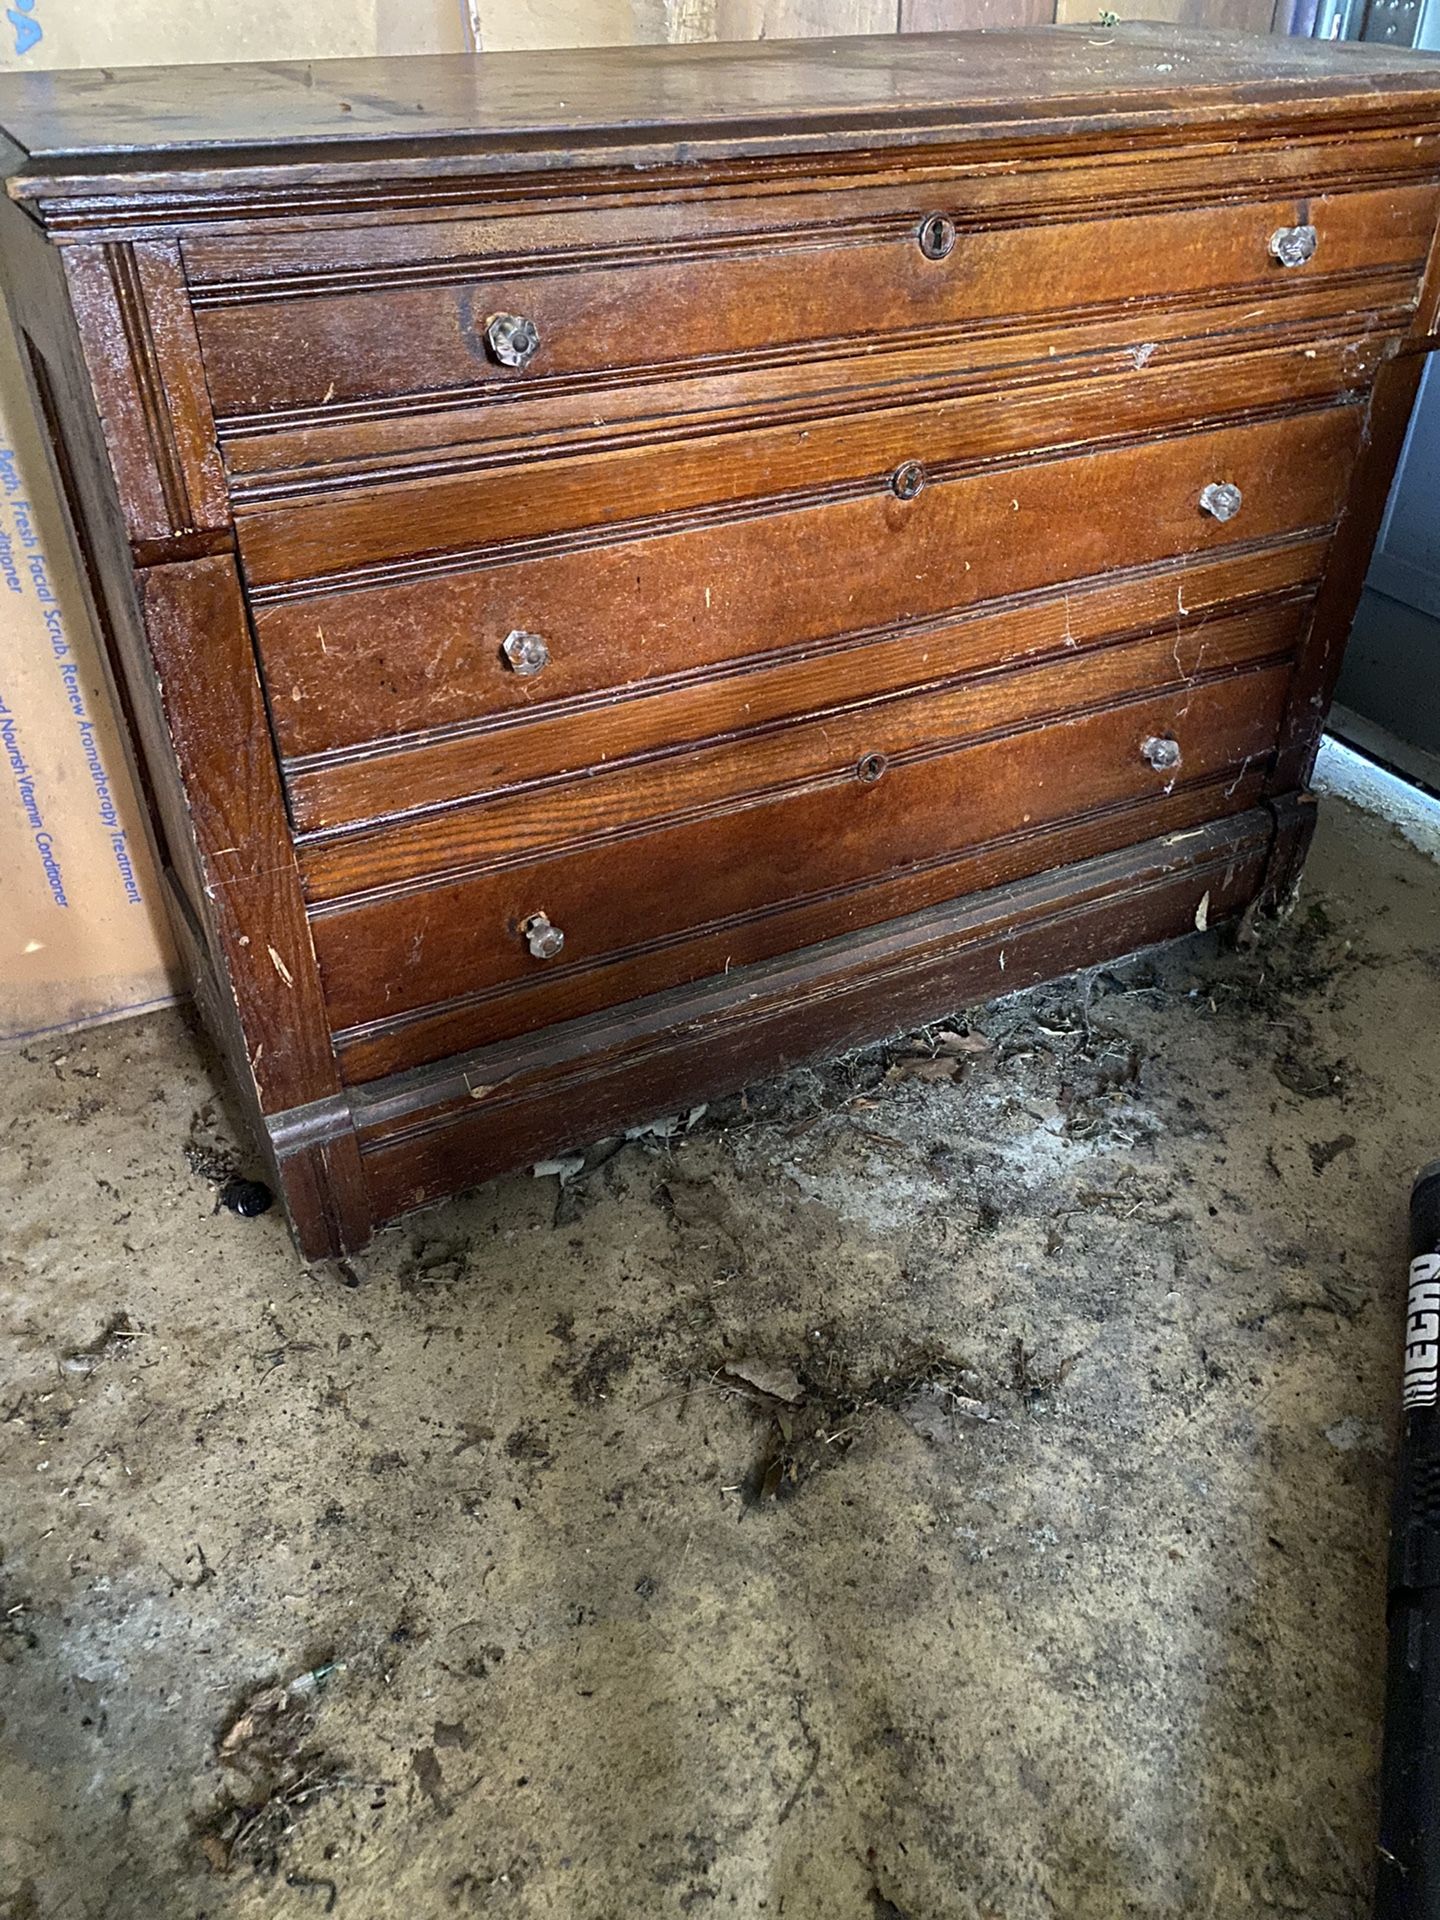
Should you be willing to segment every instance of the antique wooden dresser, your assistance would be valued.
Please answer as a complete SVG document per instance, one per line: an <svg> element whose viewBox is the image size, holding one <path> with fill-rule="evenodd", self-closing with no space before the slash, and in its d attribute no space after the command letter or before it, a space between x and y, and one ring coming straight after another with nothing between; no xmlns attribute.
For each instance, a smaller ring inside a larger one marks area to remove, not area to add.
<svg viewBox="0 0 1440 1920"><path fill-rule="evenodd" d="M360 1247L379 1223L484 1177L928 1015L1264 905L1292 882L1309 836L1308 769L1425 351L1440 330L1440 64L1393 51L1141 28L46 75L0 81L6 285L65 493L197 994L230 1062L307 1256Z"/></svg>

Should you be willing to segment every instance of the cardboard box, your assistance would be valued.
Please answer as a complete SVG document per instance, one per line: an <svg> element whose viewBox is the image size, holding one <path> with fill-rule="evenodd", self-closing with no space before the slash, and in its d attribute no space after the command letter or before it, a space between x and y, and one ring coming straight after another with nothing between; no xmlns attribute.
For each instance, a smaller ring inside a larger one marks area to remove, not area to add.
<svg viewBox="0 0 1440 1920"><path fill-rule="evenodd" d="M174 964L144 832L129 781L45 454L24 393L14 339L7 324L0 335L0 751L5 767L0 812L0 867L6 883L5 931L0 944L0 1034L15 1035L122 1013L163 1001L175 992Z"/></svg>

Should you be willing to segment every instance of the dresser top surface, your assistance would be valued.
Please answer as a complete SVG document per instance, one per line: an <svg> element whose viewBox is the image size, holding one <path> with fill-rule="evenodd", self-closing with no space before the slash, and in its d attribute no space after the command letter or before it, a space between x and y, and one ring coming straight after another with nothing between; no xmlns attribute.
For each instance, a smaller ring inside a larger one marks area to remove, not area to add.
<svg viewBox="0 0 1440 1920"><path fill-rule="evenodd" d="M1440 60L1385 48L1131 25L1122 29L1074 28L479 55L448 55L9 74L0 76L0 123L13 143L9 172L123 172L314 158L316 148L354 158L459 153L475 158L543 153L551 164L595 151L650 146L684 160L684 142L747 131L775 152L837 138L1014 137L1017 130L1072 131L1125 119L1151 125L1340 104L1357 112L1427 103L1440 116Z"/></svg>

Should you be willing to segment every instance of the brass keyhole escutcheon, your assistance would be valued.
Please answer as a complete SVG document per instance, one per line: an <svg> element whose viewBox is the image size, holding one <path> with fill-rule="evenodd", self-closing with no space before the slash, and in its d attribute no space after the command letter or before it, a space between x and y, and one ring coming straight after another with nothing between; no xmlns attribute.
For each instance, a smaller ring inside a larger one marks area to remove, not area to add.
<svg viewBox="0 0 1440 1920"><path fill-rule="evenodd" d="M887 756L880 752L871 752L861 757L856 767L856 777L864 784L873 784L879 781L887 770L889 764Z"/></svg>
<svg viewBox="0 0 1440 1920"><path fill-rule="evenodd" d="M919 248L925 258L936 261L946 258L955 248L957 237L957 230L953 221L942 213L931 213L922 220L917 235Z"/></svg>
<svg viewBox="0 0 1440 1920"><path fill-rule="evenodd" d="M896 468L890 478L891 490L898 499L905 501L913 500L923 489L926 484L925 470L919 462L907 461Z"/></svg>

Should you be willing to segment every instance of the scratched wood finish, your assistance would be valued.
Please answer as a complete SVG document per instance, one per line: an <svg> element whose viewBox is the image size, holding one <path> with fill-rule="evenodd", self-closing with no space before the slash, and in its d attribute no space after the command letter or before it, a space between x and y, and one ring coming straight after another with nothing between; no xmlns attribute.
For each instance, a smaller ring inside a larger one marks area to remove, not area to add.
<svg viewBox="0 0 1440 1920"><path fill-rule="evenodd" d="M986 164L983 154L903 153L881 143L829 170L806 161L780 169L751 166L741 178L721 169L690 170L677 187L671 171L653 183L597 176L593 167L521 183L473 173L468 181L382 194L385 211L375 220L350 210L320 209L303 221L233 219L218 227L188 222L180 232L180 249L197 308L378 283L386 274L445 271L448 262L530 261L539 269L627 250L662 251L678 243L750 246L808 229L821 238L835 225L840 207L912 235L923 211L951 213L962 227L1070 219L1257 200L1433 182L1440 159L1440 136L1422 123L1403 134L1383 126L1301 140L1273 128L1226 141L1223 167L1216 168L1214 142L1196 135L1183 144L1146 142L1134 153L1111 147L1040 156L1020 154L1008 143L1005 165Z"/></svg>
<svg viewBox="0 0 1440 1920"><path fill-rule="evenodd" d="M1421 364L1440 331L1440 65L1389 51L1154 28L0 78L0 252L201 1008L217 1032L307 1257L358 1248L380 1222L501 1169L997 990L1274 901L1295 878L1314 816L1303 787ZM498 311L532 318L541 344L526 366L500 367L484 330ZM1276 229L1314 227L1315 253L1288 268L1271 251ZM512 632L544 640L543 670L520 676L502 650ZM1206 512L1201 493L1226 481L1241 495L1233 518ZM934 260L919 245L930 215L954 224ZM533 947L537 912L566 935L558 951Z"/></svg>
<svg viewBox="0 0 1440 1920"><path fill-rule="evenodd" d="M1008 729L971 744L923 739L924 722L944 726L944 713L913 716L921 741L907 752L901 725L872 725L863 737L895 747L879 777L868 777L868 757L724 809L575 847L572 852L371 898L314 918L314 937L333 1019L344 1026L500 983L537 988L534 1024L543 1024L544 984L557 969L530 956L519 931L531 914L544 911L566 934L566 966L585 969L641 946L653 949L653 985L672 984L665 947L675 936L720 921L737 920L812 894L842 890L920 860L934 859L1077 812L1076 801L1101 808L1161 792L1181 777L1199 779L1269 761L1291 676L1288 658L1274 666L1042 725ZM1183 755L1181 772L1158 772L1145 760L1141 744L1154 736L1177 738Z"/></svg>
<svg viewBox="0 0 1440 1920"><path fill-rule="evenodd" d="M495 394L470 392L372 407L360 404L219 425L232 497L240 508L293 498L331 485L435 473L439 446L448 470L473 459L525 461L724 431L759 420L792 422L799 430L835 412L854 414L960 394L1002 382L1020 395L1069 378L1078 383L1147 365L1159 369L1198 359L1218 360L1262 342L1303 352L1328 331L1397 338L1415 325L1417 275L1405 269L1354 280L1301 280L1255 304L1231 303L1219 310L1204 301L1125 303L1080 315L960 329L936 345L897 340L881 353L842 346L823 356L646 376L600 389L534 386Z"/></svg>
<svg viewBox="0 0 1440 1920"><path fill-rule="evenodd" d="M552 1030L550 1024L576 1023L577 1031L612 1006L628 1004L654 992L660 980L698 982L719 973L748 981L753 966L776 955L801 951L853 928L874 925L993 886L1017 881L1143 841L1186 833L1260 805L1267 781L1264 756L1256 764L1143 799L1100 807L1056 825L1033 825L957 853L917 858L886 877L847 888L816 891L778 907L675 936L660 950L644 946L611 957L599 968L565 968L558 977L524 986L469 990L409 1013L390 1014L337 1031L335 1043L343 1077L358 1087L486 1045Z"/></svg>
<svg viewBox="0 0 1440 1920"><path fill-rule="evenodd" d="M365 833L303 844L300 860L311 901L332 904L361 892L406 891L456 873L504 868L528 871L537 859L590 842L608 842L658 825L724 813L785 792L861 779L876 755L896 764L984 735L1071 717L1173 682L1189 686L1197 675L1294 650L1304 610L1290 603L1187 628L1177 621L1149 637L1096 649L1053 663L967 677L845 706L831 706L778 727L742 731L737 737L695 745L678 754L648 755L555 781L507 791L466 807L434 810ZM893 813L898 797L888 793L876 807ZM904 836L906 820L891 829Z"/></svg>
<svg viewBox="0 0 1440 1920"><path fill-rule="evenodd" d="M410 183L622 167L725 168L770 161L803 171L858 151L909 164L912 150L959 145L995 156L1040 143L1086 155L1147 135L1171 143L1248 135L1434 128L1435 65L1383 47L1253 38L1137 24L1103 39L1091 29L678 46L567 50L540 53L263 63L85 72L66 86L47 74L4 75L0 120L24 155L11 194L42 205L57 224L97 219L96 200L193 219L208 195L231 203L268 190L348 197L383 214Z"/></svg>
<svg viewBox="0 0 1440 1920"><path fill-rule="evenodd" d="M237 534L247 575L257 591L299 582L339 585L424 570L427 561L451 569L459 557L549 542L551 552L580 531L629 527L658 532L684 518L723 514L754 504L871 493L887 501L892 521L903 522L905 508L924 500L897 497L899 468L919 469L922 485L980 465L1038 451L1132 437L1144 439L1212 415L1226 405L1242 416L1319 401L1343 392L1363 392L1394 339L1326 334L1307 346L1266 347L1179 366L1135 365L1125 380L1103 379L1010 395L1002 388L942 401L819 419L803 429L790 422L547 462L543 485L530 464L473 462L457 475L367 484L237 516Z"/></svg>
<svg viewBox="0 0 1440 1920"><path fill-rule="evenodd" d="M790 723L809 714L849 711L908 690L1034 661L1062 661L1162 625L1174 635L1251 600L1301 595L1317 579L1329 552L1327 539L1301 537L1258 550L1248 545L1220 556L1145 567L992 602L981 610L811 641L591 697L540 706L532 719L522 712L475 728L456 726L445 736L404 739L383 750L360 749L287 769L292 813L308 844L320 833L398 815L397 792L409 809L441 805L631 762Z"/></svg>
<svg viewBox="0 0 1440 1920"><path fill-rule="evenodd" d="M374 290L328 293L303 284L296 296L201 311L198 324L214 406L229 416L463 387L496 394L521 393L532 383L590 378L603 384L634 371L808 346L812 353L857 338L877 346L909 335L1118 301L1230 292L1261 301L1297 274L1344 275L1395 266L1419 273L1435 223L1436 192L1427 185L1065 223L963 232L941 260L922 253L914 213L899 232L874 240L859 212L853 228L804 229L786 245L778 235L756 254L729 247L710 258L668 258L538 272L532 258L477 270L478 263L445 262L448 283L410 286L396 269ZM524 370L498 367L486 346L485 325L495 313L522 313L539 329L539 349ZM1314 260L1287 271L1268 254L1270 235L1305 218L1321 240Z"/></svg>
<svg viewBox="0 0 1440 1920"><path fill-rule="evenodd" d="M301 757L487 716L516 723L554 707L576 722L585 706L726 664L832 645L837 635L875 633L896 622L938 618L1030 591L1172 559L1211 558L1234 546L1329 527L1346 499L1348 471L1363 425L1358 405L939 481L901 503L888 488L816 507L785 508L710 527L495 564L422 585L386 587L255 608L277 735L287 756ZM467 743L443 759L432 745L434 777L417 769L417 804L510 778L504 742ZM551 662L532 678L510 672L500 649L514 629L547 639ZM1230 523L1206 516L1198 504L1209 481L1231 481L1242 489L1241 512ZM296 791L305 826L345 819L341 775L335 774L335 799L312 814L299 796L325 793L325 774ZM396 781L383 762L375 762L372 797ZM1063 547L1046 546L1046 532L1065 526Z"/></svg>
<svg viewBox="0 0 1440 1920"><path fill-rule="evenodd" d="M215 426L176 247L149 241L135 246L73 246L61 257L75 316L96 368L96 399L132 539L165 540L184 533L225 527L229 520L222 466L215 443Z"/></svg>

